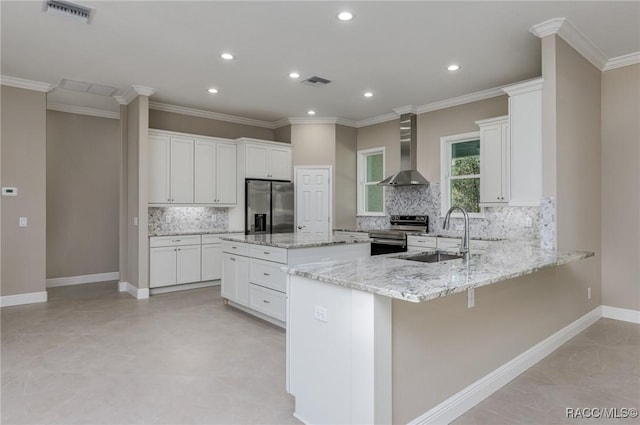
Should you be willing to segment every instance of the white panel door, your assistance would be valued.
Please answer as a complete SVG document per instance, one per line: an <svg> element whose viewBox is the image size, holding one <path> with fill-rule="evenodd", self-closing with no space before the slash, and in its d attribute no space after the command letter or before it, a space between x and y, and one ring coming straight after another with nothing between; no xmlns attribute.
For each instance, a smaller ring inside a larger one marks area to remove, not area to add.
<svg viewBox="0 0 640 425"><path fill-rule="evenodd" d="M237 200L237 187L236 183L237 179L236 154L236 146L227 144L218 144L217 149L216 183L217 191L216 202L222 204L236 204Z"/></svg>
<svg viewBox="0 0 640 425"><path fill-rule="evenodd" d="M298 168L296 176L296 214L297 232L307 234L312 234L320 236L326 236L330 234L330 224L329 220L330 216L330 191L329 168L310 169L306 168Z"/></svg>
<svg viewBox="0 0 640 425"><path fill-rule="evenodd" d="M201 279L201 245L188 245L186 246L179 246L177 249L177 283L179 284L195 282L199 282Z"/></svg>
<svg viewBox="0 0 640 425"><path fill-rule="evenodd" d="M177 276L176 271L176 260L177 248L173 246L169 247L159 247L150 249L150 282L149 286L152 288L166 286L175 285Z"/></svg>
<svg viewBox="0 0 640 425"><path fill-rule="evenodd" d="M149 135L149 178L148 203L170 203L170 140L168 136L154 135Z"/></svg>
<svg viewBox="0 0 640 425"><path fill-rule="evenodd" d="M202 258L201 277L202 281L214 280L221 279L222 275L222 251L221 244L212 244L208 245L202 245Z"/></svg>
<svg viewBox="0 0 640 425"><path fill-rule="evenodd" d="M292 152L290 148L285 148L271 147L269 150L269 166L270 164L269 178L281 180L291 180L292 172Z"/></svg>
<svg viewBox="0 0 640 425"><path fill-rule="evenodd" d="M193 203L194 154L194 140L180 137L171 137L171 171L170 175L171 185L171 203Z"/></svg>
<svg viewBox="0 0 640 425"><path fill-rule="evenodd" d="M195 171L194 178L194 202L198 204L211 204L216 202L216 148L217 146L214 142L202 140L196 140L195 143L194 167Z"/></svg>
<svg viewBox="0 0 640 425"><path fill-rule="evenodd" d="M267 146L255 145L246 145L246 178L268 178L269 171L268 148Z"/></svg>

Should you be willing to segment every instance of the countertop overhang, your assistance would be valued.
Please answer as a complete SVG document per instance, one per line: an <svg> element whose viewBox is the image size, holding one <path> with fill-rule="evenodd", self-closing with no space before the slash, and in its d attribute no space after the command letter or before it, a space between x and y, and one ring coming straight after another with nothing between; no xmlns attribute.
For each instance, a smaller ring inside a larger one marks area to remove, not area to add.
<svg viewBox="0 0 640 425"><path fill-rule="evenodd" d="M366 236L359 238L332 234L325 236L295 233L280 233L278 234L246 235L242 236L221 236L220 240L235 242L274 247L289 249L317 247L328 246L342 244L348 244L369 243L371 240Z"/></svg>
<svg viewBox="0 0 640 425"><path fill-rule="evenodd" d="M481 254L472 255L468 263L460 259L436 263L424 263L386 256L382 257L364 257L352 260L314 263L298 265L286 269L289 274L369 292L405 301L418 303L461 292L469 289L488 285L593 256L594 252L578 251L546 250L536 246L512 242L500 243ZM436 251L431 250L424 253Z"/></svg>

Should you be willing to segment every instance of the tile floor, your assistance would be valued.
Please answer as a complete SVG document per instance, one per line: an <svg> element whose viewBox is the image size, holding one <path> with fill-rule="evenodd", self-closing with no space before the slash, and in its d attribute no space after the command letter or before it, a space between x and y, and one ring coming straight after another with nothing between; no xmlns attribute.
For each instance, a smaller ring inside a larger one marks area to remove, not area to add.
<svg viewBox="0 0 640 425"><path fill-rule="evenodd" d="M218 289L208 288L160 295L140 301L118 292L115 281L50 289L48 303L3 308L1 312L2 424L299 424L292 416L293 400L284 390L285 368L285 335L283 331L222 304ZM480 424L639 423L632 420L602 421L565 419L565 407L637 407L640 403L640 326L611 320L603 319L458 419L455 425Z"/></svg>

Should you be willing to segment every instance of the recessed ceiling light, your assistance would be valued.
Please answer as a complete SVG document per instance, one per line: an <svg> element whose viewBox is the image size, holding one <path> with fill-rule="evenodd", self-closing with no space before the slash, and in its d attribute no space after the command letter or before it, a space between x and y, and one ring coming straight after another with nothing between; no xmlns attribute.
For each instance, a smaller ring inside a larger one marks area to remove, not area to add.
<svg viewBox="0 0 640 425"><path fill-rule="evenodd" d="M308 113L308 115L314 115L317 113L313 110L309 110Z"/></svg>
<svg viewBox="0 0 640 425"><path fill-rule="evenodd" d="M348 21L352 20L354 16L353 15L351 12L347 11L342 11L344 12L340 12L337 16L339 20L344 21Z"/></svg>
<svg viewBox="0 0 640 425"><path fill-rule="evenodd" d="M218 90L214 88L210 88L209 90L208 88L208 92L212 94L214 94L218 93Z"/></svg>
<svg viewBox="0 0 640 425"><path fill-rule="evenodd" d="M289 75L289 77L295 79L300 77L300 74L297 72L291 72Z"/></svg>
<svg viewBox="0 0 640 425"><path fill-rule="evenodd" d="M447 67L449 68L446 68L450 71L456 71L460 69L459 65L453 64Z"/></svg>
<svg viewBox="0 0 640 425"><path fill-rule="evenodd" d="M365 92L364 95L364 97L371 98L369 97L373 97L373 93L371 92Z"/></svg>
<svg viewBox="0 0 640 425"><path fill-rule="evenodd" d="M223 53L220 55L222 59L227 60L231 60L235 57L232 54L228 53Z"/></svg>

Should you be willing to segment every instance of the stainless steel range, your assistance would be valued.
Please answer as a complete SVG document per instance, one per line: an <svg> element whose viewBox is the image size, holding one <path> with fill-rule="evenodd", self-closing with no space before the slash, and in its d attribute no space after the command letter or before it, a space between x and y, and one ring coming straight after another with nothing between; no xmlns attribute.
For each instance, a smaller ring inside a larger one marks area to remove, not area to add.
<svg viewBox="0 0 640 425"><path fill-rule="evenodd" d="M391 215L390 220L391 228L385 229L369 231L369 236L372 240L371 247L371 255L377 255L390 253L403 252L407 251L407 234L416 234L428 232L428 217L424 215L411 215Z"/></svg>

